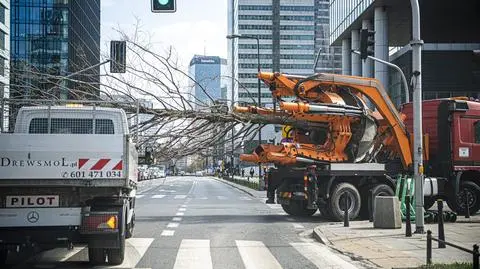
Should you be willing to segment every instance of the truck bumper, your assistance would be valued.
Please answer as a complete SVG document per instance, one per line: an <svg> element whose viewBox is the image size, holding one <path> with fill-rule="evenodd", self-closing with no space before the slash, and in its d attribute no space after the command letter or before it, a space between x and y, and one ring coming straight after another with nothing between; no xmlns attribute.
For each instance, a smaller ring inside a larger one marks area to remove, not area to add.
<svg viewBox="0 0 480 269"><path fill-rule="evenodd" d="M51 208L0 208L0 228L19 227L35 227L58 226L81 226L82 207L68 208Z"/></svg>

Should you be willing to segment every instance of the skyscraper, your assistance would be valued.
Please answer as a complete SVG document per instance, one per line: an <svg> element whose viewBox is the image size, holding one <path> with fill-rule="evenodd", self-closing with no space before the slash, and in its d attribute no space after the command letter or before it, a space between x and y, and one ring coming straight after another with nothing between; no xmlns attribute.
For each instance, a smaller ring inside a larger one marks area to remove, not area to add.
<svg viewBox="0 0 480 269"><path fill-rule="evenodd" d="M50 99L54 98L69 99L99 99L99 66L71 77L82 82L73 82L60 78L99 63L100 57L100 0L48 0L26 1L12 0L11 5L11 65L10 83L12 86L10 95L15 98L43 98Z"/></svg>
<svg viewBox="0 0 480 269"><path fill-rule="evenodd" d="M276 71L286 73L302 75L308 75L312 74L317 51L321 49L316 70L320 72L341 72L340 50L335 51L338 57L334 57L334 50L329 47L329 31L328 0L233 0L229 6L229 23L228 28L229 34L237 34L258 37L260 45L260 70L269 72ZM229 42L228 53L230 67L230 71L234 73L235 80L238 79L238 86L232 83L238 90L238 103L253 103L258 99L257 78L257 45L255 39L236 38ZM272 102L270 91L262 84L261 95L263 104Z"/></svg>
<svg viewBox="0 0 480 269"><path fill-rule="evenodd" d="M226 60L216 56L209 56L195 55L190 62L189 69L189 75L196 81L191 81L191 90L192 88L191 98L192 102L196 104L196 108L207 108L215 101L225 98L226 93L226 88L224 75L221 71L225 72Z"/></svg>
<svg viewBox="0 0 480 269"><path fill-rule="evenodd" d="M10 1L4 0L0 0L0 96L7 98L9 97L9 86L7 86L9 83L9 73L8 68L10 56L9 54L10 48ZM5 130L8 125L8 106L2 106L0 109L4 109L0 113L0 130Z"/></svg>

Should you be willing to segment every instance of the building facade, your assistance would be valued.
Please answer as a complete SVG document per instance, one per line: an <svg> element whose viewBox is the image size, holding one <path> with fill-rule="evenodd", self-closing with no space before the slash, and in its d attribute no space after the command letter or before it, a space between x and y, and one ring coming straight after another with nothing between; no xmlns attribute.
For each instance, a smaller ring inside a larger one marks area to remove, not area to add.
<svg viewBox="0 0 480 269"><path fill-rule="evenodd" d="M72 80L78 80L83 82L77 83L60 78L94 65L100 63L100 0L85 1L79 0L55 0L21 1L17 0L11 2L11 19L10 23L11 33L11 60L10 67L11 71L10 82L11 86L10 95L15 98L76 99L99 99L100 67L94 68L71 77Z"/></svg>
<svg viewBox="0 0 480 269"><path fill-rule="evenodd" d="M10 41L10 0L0 0L0 96L3 98L9 98L10 94L9 88L9 77ZM0 113L0 132L6 131L9 124L9 120L8 116L9 112L9 107L1 104Z"/></svg>
<svg viewBox="0 0 480 269"><path fill-rule="evenodd" d="M419 0L420 12L421 38L424 43L422 47L422 83L423 99L429 99L456 96L480 97L480 33L477 28L480 23L480 2L473 0L464 1L460 4L445 0L431 1L423 1ZM361 61L359 56L351 53L351 49L358 50L360 45L360 29L367 29L374 30L374 56L381 59L398 65L403 71L408 81L412 74L412 60L410 44L412 23L410 2L398 0L332 0L330 7L330 41L331 45L342 45L342 73L377 78L386 86L393 102L398 105L406 100L407 89L402 86L400 74L396 71L389 69L383 64L369 60Z"/></svg>
<svg viewBox="0 0 480 269"><path fill-rule="evenodd" d="M194 81L191 81L191 101L195 104L195 108L200 109L209 107L216 101L220 100L226 96L226 88L224 75L221 71L225 72L227 63L226 60L217 56L209 56L195 55L190 62L189 69L189 74Z"/></svg>

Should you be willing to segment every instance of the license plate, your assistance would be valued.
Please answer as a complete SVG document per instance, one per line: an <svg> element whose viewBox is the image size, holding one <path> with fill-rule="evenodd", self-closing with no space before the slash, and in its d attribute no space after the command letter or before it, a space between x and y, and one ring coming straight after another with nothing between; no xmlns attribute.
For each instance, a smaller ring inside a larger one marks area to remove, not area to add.
<svg viewBox="0 0 480 269"><path fill-rule="evenodd" d="M59 196L57 195L42 195L40 196L7 196L6 199L6 207L15 207L19 208L24 207L58 207L59 205Z"/></svg>

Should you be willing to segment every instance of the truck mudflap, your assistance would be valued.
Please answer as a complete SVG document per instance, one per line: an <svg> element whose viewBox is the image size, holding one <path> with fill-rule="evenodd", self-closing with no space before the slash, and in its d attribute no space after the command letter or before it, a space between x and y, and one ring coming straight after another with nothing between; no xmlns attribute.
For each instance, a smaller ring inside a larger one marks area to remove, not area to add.
<svg viewBox="0 0 480 269"><path fill-rule="evenodd" d="M50 226L48 227L57 226L81 226L82 207L64 208L57 208L0 208L0 228L19 227L41 227Z"/></svg>

